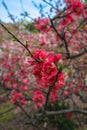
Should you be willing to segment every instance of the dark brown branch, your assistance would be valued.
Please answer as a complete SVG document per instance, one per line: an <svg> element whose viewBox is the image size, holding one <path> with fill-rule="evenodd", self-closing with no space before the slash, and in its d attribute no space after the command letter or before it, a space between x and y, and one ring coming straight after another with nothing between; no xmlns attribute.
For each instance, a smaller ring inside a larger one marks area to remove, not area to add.
<svg viewBox="0 0 87 130"><path fill-rule="evenodd" d="M46 110L49 99L50 93L52 90L52 89L57 81L58 77L58 76L60 72L58 72L56 76L56 78L54 82L52 83L54 84L49 85L49 87L46 97L46 101L44 106L44 110Z"/></svg>
<svg viewBox="0 0 87 130"><path fill-rule="evenodd" d="M30 122L28 123L31 125L36 128L38 128L35 123L36 119L35 121L28 113L23 107L21 107L23 106L18 103L15 104L25 113L25 114L28 118Z"/></svg>
<svg viewBox="0 0 87 130"><path fill-rule="evenodd" d="M25 113L25 114L30 120L31 118L30 114L29 116L28 114L22 106L23 105L21 105L18 103L15 104Z"/></svg>
<svg viewBox="0 0 87 130"><path fill-rule="evenodd" d="M86 23L85 19L83 19L80 24L76 27L76 30L79 30L81 26L85 25ZM68 40L67 42L69 43L71 39L72 39L74 35L71 34L71 36Z"/></svg>
<svg viewBox="0 0 87 130"><path fill-rule="evenodd" d="M70 7L64 8L64 10L57 15L52 18L52 22L53 21L59 18L63 18L72 13L73 12L67 13L69 14L63 15L61 17L61 13L62 15L66 10L70 8L72 6L68 6Z"/></svg>
<svg viewBox="0 0 87 130"><path fill-rule="evenodd" d="M87 53L87 48L83 48L85 49L83 50L79 53L74 55L72 55L66 58L68 59L72 59L82 56L82 55Z"/></svg>
<svg viewBox="0 0 87 130"><path fill-rule="evenodd" d="M55 116L53 115L59 115L68 113L72 112L70 113L78 113L86 115L85 114L87 115L87 111L86 110L78 109L66 109L66 110L52 111L46 111L45 114L47 116L53 116L51 115ZM43 113L40 113L36 114L37 117L39 117L43 115Z"/></svg>
<svg viewBox="0 0 87 130"><path fill-rule="evenodd" d="M54 25L52 20L50 18L51 25L54 30L59 37L60 37L61 41L65 42L64 43L64 44L66 51L67 57L70 57L70 52L69 51L67 42L65 38L65 35L62 36L58 31Z"/></svg>

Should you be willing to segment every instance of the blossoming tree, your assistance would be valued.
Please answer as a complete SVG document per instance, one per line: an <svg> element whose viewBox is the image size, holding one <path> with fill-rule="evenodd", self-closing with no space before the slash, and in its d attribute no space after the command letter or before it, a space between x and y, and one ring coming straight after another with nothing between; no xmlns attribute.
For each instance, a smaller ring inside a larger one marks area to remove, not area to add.
<svg viewBox="0 0 87 130"><path fill-rule="evenodd" d="M87 103L86 99L87 95L87 60L86 62L87 56L87 4L82 2L81 0L66 0L64 1L66 5L64 9L60 10L58 5L59 1L54 5L52 0L47 1L43 0L50 8L50 13L52 14L47 17L42 17L35 20L35 24L36 28L40 31L36 34L32 34L28 33L29 34L22 36L18 34L18 38L7 28L5 26L1 21L0 24L15 40L15 42L10 41L10 42L0 44L0 85L2 89L1 92L2 94L0 98L1 102L6 102L10 100L14 105L20 107L24 111L25 115L29 118L30 124L36 127L36 125L40 122L47 125L55 125L58 129L62 130L68 129L65 125L62 129L63 124L70 122L71 125L69 125L70 129L74 130L75 123L70 121L74 118L76 119L78 113L83 114L87 114L84 103ZM33 117L32 115L31 110L29 114L25 109L26 104L31 104L33 110L35 110ZM3 92L4 90L7 94L4 96ZM77 113L76 115L73 113Z"/></svg>

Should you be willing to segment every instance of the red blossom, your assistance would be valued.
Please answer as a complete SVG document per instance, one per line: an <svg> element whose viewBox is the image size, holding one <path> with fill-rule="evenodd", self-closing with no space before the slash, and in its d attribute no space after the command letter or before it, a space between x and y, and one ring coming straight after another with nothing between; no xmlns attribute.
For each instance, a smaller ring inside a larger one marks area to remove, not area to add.
<svg viewBox="0 0 87 130"><path fill-rule="evenodd" d="M58 70L55 64L50 62L51 61L46 61L43 65L43 74L44 80L49 80L47 81L51 83L55 81L56 76L58 72Z"/></svg>
<svg viewBox="0 0 87 130"><path fill-rule="evenodd" d="M36 19L36 25L35 23L36 28L43 32L47 32L51 31L50 22L48 18L40 19L40 17L37 21Z"/></svg>
<svg viewBox="0 0 87 130"><path fill-rule="evenodd" d="M70 14L68 15L64 18L64 19L60 21L60 24L62 27L65 26L63 27L67 26L75 21L73 17L74 16Z"/></svg>
<svg viewBox="0 0 87 130"><path fill-rule="evenodd" d="M21 105L25 105L26 104L26 100L24 99L22 99L20 103Z"/></svg>
<svg viewBox="0 0 87 130"><path fill-rule="evenodd" d="M38 109L40 109L43 105L45 102L45 97L41 91L36 91L34 94L33 100L36 104Z"/></svg>
<svg viewBox="0 0 87 130"><path fill-rule="evenodd" d="M33 56L35 59L39 59L40 61L44 61L46 59L47 55L46 51L41 49L41 50L38 49L37 51L36 49L33 55Z"/></svg>
<svg viewBox="0 0 87 130"><path fill-rule="evenodd" d="M82 1L80 0L71 0L72 9L76 15L79 15L83 13L84 11L84 5Z"/></svg>
<svg viewBox="0 0 87 130"><path fill-rule="evenodd" d="M59 62L62 58L62 54L58 53L59 54L49 53L48 56L48 60L51 62L55 63Z"/></svg>
<svg viewBox="0 0 87 130"><path fill-rule="evenodd" d="M22 93L13 91L12 93L13 95L11 99L11 100L13 103L17 103L19 100L19 102L25 99Z"/></svg>

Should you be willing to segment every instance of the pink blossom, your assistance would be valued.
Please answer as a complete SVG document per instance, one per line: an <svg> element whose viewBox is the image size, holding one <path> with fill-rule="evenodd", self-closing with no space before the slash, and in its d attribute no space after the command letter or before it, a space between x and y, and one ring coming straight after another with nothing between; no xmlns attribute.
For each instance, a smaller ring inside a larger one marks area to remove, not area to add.
<svg viewBox="0 0 87 130"><path fill-rule="evenodd" d="M45 97L41 91L36 91L34 94L33 100L36 104L38 109L42 107L45 102Z"/></svg>
<svg viewBox="0 0 87 130"><path fill-rule="evenodd" d="M71 0L72 9L76 15L79 15L83 13L84 11L84 5L82 1L80 0Z"/></svg>
<svg viewBox="0 0 87 130"><path fill-rule="evenodd" d="M47 54L45 50L41 50L39 49L34 51L36 52L33 54L33 57L36 59L40 59L38 60L44 61L46 59L47 55Z"/></svg>
<svg viewBox="0 0 87 130"><path fill-rule="evenodd" d="M50 62L51 61L46 61L43 65L43 76L45 80L49 80L47 81L51 83L55 81L56 76L58 72L57 68L55 64Z"/></svg>
<svg viewBox="0 0 87 130"><path fill-rule="evenodd" d="M43 32L47 32L51 31L50 22L48 18L40 19L40 17L37 21L36 19L36 25L35 23L36 28Z"/></svg>

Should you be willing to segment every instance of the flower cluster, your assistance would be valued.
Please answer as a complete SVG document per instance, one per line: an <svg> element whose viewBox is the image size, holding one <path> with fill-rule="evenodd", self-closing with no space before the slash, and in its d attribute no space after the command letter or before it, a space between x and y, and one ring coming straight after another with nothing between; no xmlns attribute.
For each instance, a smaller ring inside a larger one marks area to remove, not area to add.
<svg viewBox="0 0 87 130"><path fill-rule="evenodd" d="M80 0L71 0L72 9L76 15L79 15L83 13L84 11L84 5L82 1Z"/></svg>
<svg viewBox="0 0 87 130"><path fill-rule="evenodd" d="M56 54L52 52L47 52L44 50L39 49L38 51L37 49L33 55L35 59L39 60L39 64L38 62L32 62L33 66L33 74L35 75L39 88L43 89L45 90L50 88L48 87L52 87L52 91L50 95L50 99L52 102L58 100L58 92L64 85L65 75L63 71L62 73L62 69L60 72L60 69L58 67L59 62L63 61L62 60L62 55L60 54ZM39 99L38 95L36 92L35 96L34 101L36 101L35 99ZM42 106L43 104L45 102L42 102ZM39 94L42 95L42 93ZM40 103L41 105L41 100Z"/></svg>
<svg viewBox="0 0 87 130"><path fill-rule="evenodd" d="M45 102L45 97L41 91L36 91L34 94L33 100L37 105L38 109L42 107L42 106Z"/></svg>
<svg viewBox="0 0 87 130"><path fill-rule="evenodd" d="M37 21L36 19L36 24L35 25L37 29L41 31L46 33L52 30L51 25L50 27L50 22L48 18L40 19L40 17Z"/></svg>
<svg viewBox="0 0 87 130"><path fill-rule="evenodd" d="M20 92L14 91L14 90L10 93L12 93L12 96L11 101L14 103L20 103L21 105L25 105L26 103L26 101L22 93Z"/></svg>
<svg viewBox="0 0 87 130"><path fill-rule="evenodd" d="M75 21L72 14L68 14L70 15L67 15L64 19L60 21L60 25L63 27L64 25L64 27L69 25L69 24L74 22Z"/></svg>

